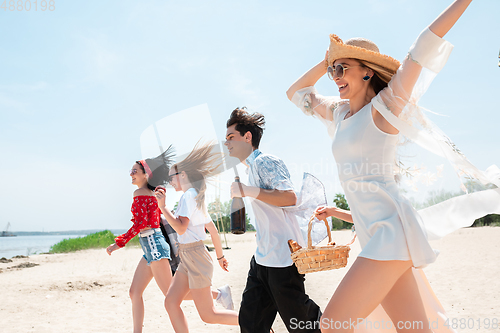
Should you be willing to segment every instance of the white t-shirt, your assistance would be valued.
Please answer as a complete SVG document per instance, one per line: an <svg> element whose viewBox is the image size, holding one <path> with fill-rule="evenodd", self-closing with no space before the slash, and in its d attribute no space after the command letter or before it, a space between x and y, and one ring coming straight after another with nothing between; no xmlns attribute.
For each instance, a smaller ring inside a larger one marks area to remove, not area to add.
<svg viewBox="0 0 500 333"><path fill-rule="evenodd" d="M174 215L177 217L181 216L189 218L189 222L188 227L185 233L181 235L178 235L178 242L182 244L191 243L206 239L205 224L211 222L211 219L207 210L204 212L197 208L197 204L195 198L198 194L195 188L190 188L180 198L177 209Z"/></svg>

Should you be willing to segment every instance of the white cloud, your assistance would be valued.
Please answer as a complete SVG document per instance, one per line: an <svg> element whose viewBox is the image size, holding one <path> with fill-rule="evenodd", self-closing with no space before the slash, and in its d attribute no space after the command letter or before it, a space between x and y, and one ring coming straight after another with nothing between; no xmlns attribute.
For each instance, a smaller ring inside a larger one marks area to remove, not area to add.
<svg viewBox="0 0 500 333"><path fill-rule="evenodd" d="M23 102L21 102L6 96L2 93L0 93L0 105L7 108L12 109L22 110L28 106L30 104Z"/></svg>

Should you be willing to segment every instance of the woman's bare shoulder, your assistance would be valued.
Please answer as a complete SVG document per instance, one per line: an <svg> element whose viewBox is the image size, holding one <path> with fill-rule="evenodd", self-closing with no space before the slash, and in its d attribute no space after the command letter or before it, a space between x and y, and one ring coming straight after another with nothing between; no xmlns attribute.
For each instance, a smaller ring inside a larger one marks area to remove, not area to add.
<svg viewBox="0 0 500 333"><path fill-rule="evenodd" d="M135 190L133 195L134 197L141 196L152 196L151 190L143 188L140 188Z"/></svg>

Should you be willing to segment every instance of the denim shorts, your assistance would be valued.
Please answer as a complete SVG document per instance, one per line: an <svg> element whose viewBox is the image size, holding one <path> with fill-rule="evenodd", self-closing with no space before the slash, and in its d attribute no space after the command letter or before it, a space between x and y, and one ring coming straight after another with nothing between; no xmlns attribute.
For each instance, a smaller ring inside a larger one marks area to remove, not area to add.
<svg viewBox="0 0 500 333"><path fill-rule="evenodd" d="M170 248L165 239L162 233L160 228L154 229L154 233L142 238L139 234L139 240L144 253L143 257L146 259L148 266L153 261L157 261L163 259L171 259L170 252Z"/></svg>

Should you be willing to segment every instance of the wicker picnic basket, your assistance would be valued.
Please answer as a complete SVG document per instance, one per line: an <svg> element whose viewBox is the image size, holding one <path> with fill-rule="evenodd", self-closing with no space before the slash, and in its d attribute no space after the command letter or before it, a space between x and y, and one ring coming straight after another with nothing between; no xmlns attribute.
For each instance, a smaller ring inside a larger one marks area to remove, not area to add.
<svg viewBox="0 0 500 333"><path fill-rule="evenodd" d="M326 219L323 220L327 228L329 243L325 246L314 246L313 247L311 237L312 224L316 215L314 215L309 219L308 230L308 244L307 248L301 248L295 241L291 240L288 241L289 246L292 253L291 257L297 268L299 273L302 274L341 268L346 266L351 244L354 242L356 236L354 236L351 242L345 245L336 245L332 241L330 228Z"/></svg>

